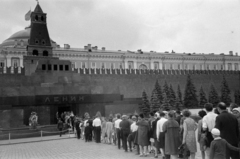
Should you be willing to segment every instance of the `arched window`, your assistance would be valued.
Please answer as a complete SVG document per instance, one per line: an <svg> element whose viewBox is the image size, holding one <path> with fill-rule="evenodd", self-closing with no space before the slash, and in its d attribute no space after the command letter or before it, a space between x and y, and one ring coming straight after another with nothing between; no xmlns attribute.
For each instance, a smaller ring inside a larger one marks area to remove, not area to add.
<svg viewBox="0 0 240 159"><path fill-rule="evenodd" d="M44 50L43 52L43 56L48 56L48 51Z"/></svg>
<svg viewBox="0 0 240 159"><path fill-rule="evenodd" d="M45 22L44 21L44 17L42 16L41 16L41 21Z"/></svg>
<svg viewBox="0 0 240 159"><path fill-rule="evenodd" d="M33 50L33 51L32 55L37 56L38 56L38 50Z"/></svg>
<svg viewBox="0 0 240 159"><path fill-rule="evenodd" d="M139 67L139 69L146 70L147 68L147 66L143 64L142 63Z"/></svg>
<svg viewBox="0 0 240 159"><path fill-rule="evenodd" d="M39 40L37 39L35 39L35 44L39 44Z"/></svg>
<svg viewBox="0 0 240 159"><path fill-rule="evenodd" d="M45 45L46 43L44 39L42 41L42 45Z"/></svg>
<svg viewBox="0 0 240 159"><path fill-rule="evenodd" d="M38 21L38 15L35 15L35 20Z"/></svg>

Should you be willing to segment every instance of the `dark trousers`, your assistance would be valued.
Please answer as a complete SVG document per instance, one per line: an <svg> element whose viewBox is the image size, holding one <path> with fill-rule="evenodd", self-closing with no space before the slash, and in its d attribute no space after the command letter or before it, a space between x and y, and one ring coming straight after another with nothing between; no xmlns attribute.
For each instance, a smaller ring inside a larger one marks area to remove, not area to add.
<svg viewBox="0 0 240 159"><path fill-rule="evenodd" d="M121 147L121 133L120 129L117 128L116 131L117 136L118 148L119 150Z"/></svg>
<svg viewBox="0 0 240 159"><path fill-rule="evenodd" d="M60 133L60 137L61 137L63 128L59 128Z"/></svg>
<svg viewBox="0 0 240 159"><path fill-rule="evenodd" d="M128 150L127 143L127 139L129 135L129 133L127 132L123 132L122 135L122 142L124 150L127 151Z"/></svg>
<svg viewBox="0 0 240 159"><path fill-rule="evenodd" d="M239 152L238 151L234 151L227 148L226 154L227 152L226 157L226 159L230 159L231 156L231 159L239 159L240 155L239 157ZM237 147L238 147L238 144L231 144L232 146Z"/></svg>
<svg viewBox="0 0 240 159"><path fill-rule="evenodd" d="M77 138L80 139L81 130L80 129L75 131L77 131Z"/></svg>
<svg viewBox="0 0 240 159"><path fill-rule="evenodd" d="M100 142L101 138L101 127L99 126L97 127L95 127L95 135L96 143L100 143L101 141Z"/></svg>
<svg viewBox="0 0 240 159"><path fill-rule="evenodd" d="M91 141L91 135L92 131L91 133L85 133L85 142L87 142Z"/></svg>
<svg viewBox="0 0 240 159"><path fill-rule="evenodd" d="M132 151L132 141L128 141L129 145L130 151Z"/></svg>

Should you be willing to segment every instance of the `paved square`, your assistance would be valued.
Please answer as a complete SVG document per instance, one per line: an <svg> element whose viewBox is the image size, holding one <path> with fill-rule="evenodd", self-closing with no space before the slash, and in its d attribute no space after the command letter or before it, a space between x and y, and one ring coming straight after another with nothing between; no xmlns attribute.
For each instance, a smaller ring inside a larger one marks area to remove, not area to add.
<svg viewBox="0 0 240 159"><path fill-rule="evenodd" d="M100 143L99 145L94 142L89 142L87 143L83 140L79 140L75 138L68 138L64 139L58 140L53 140L38 142L22 143L18 144L6 145L0 145L0 159L81 159L137 159L141 158L133 152L125 152L121 149L122 150L117 150L117 146ZM143 158L153 158L153 154L149 156ZM200 159L198 152L198 159ZM163 157L159 157L160 159Z"/></svg>

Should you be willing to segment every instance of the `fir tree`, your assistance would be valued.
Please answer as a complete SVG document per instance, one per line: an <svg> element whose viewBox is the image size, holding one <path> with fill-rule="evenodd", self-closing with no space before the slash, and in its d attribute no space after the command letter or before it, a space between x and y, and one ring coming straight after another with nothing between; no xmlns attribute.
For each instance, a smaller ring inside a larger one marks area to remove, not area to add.
<svg viewBox="0 0 240 159"><path fill-rule="evenodd" d="M142 94L142 104L140 106L141 111L145 114L143 115L148 115L150 111L150 105L149 101L147 97L147 95L145 91L143 91Z"/></svg>
<svg viewBox="0 0 240 159"><path fill-rule="evenodd" d="M184 102L184 106L187 108L198 107L198 101L196 93L196 90L194 84L192 82L190 75L188 75L187 77L186 88L185 86Z"/></svg>
<svg viewBox="0 0 240 159"><path fill-rule="evenodd" d="M220 101L218 94L213 85L214 84L211 84L209 94L208 102L213 104L213 108L214 106L215 108Z"/></svg>
<svg viewBox="0 0 240 159"><path fill-rule="evenodd" d="M200 108L204 108L204 105L208 102L206 96L205 92L203 90L202 85L199 92L199 98L200 96L199 103Z"/></svg>
<svg viewBox="0 0 240 159"><path fill-rule="evenodd" d="M163 93L165 93L168 99L170 97L169 88L169 87L166 81L165 82L165 83L163 87Z"/></svg>
<svg viewBox="0 0 240 159"><path fill-rule="evenodd" d="M180 103L182 104L183 103L182 99L182 95L180 87L180 85L178 84L177 97Z"/></svg>
<svg viewBox="0 0 240 159"><path fill-rule="evenodd" d="M183 106L182 97L182 95L181 90L179 84L178 86L177 93L175 106L176 110L181 110Z"/></svg>
<svg viewBox="0 0 240 159"><path fill-rule="evenodd" d="M176 100L176 96L171 84L170 83L169 92L169 104L172 106L170 107L175 107Z"/></svg>
<svg viewBox="0 0 240 159"><path fill-rule="evenodd" d="M229 106L232 100L231 99L231 93L226 80L224 76L223 75L223 79L221 87L221 102L223 102L228 106Z"/></svg>
<svg viewBox="0 0 240 159"><path fill-rule="evenodd" d="M159 85L158 80L157 80L155 84L155 89L157 90L158 98L161 105L163 100L163 99L161 86Z"/></svg>
<svg viewBox="0 0 240 159"><path fill-rule="evenodd" d="M166 93L163 93L163 102L160 108L160 110L168 110L166 111L171 110L171 104L170 106L169 101L167 97Z"/></svg>
<svg viewBox="0 0 240 159"><path fill-rule="evenodd" d="M158 97L158 93L156 89L155 88L152 92L151 101L150 110L151 112L156 111L158 111L160 107L160 101Z"/></svg>
<svg viewBox="0 0 240 159"><path fill-rule="evenodd" d="M238 105L240 105L240 91L239 90L235 90L234 95L234 100L235 98L234 102Z"/></svg>

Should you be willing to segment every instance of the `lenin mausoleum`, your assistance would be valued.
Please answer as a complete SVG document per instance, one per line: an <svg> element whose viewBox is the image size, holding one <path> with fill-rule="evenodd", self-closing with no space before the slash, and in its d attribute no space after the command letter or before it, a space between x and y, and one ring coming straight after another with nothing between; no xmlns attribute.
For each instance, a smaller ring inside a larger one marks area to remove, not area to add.
<svg viewBox="0 0 240 159"><path fill-rule="evenodd" d="M38 3L34 10L30 14L30 26L12 35L0 44L0 127L5 128L10 128L28 125L30 115L32 111L37 112L38 116L38 124L44 125L56 124L56 112L72 111L78 115L82 115L88 111L92 117L98 110L104 116L114 113L138 112L143 90L145 90L149 98L157 80L161 86L167 81L176 90L179 85L183 94L186 83L187 75L190 74L197 91L202 87L207 94L212 83L219 93L220 85L224 75L231 91L239 88L239 81L240 58L237 53L230 52L217 55L213 53L208 54L196 53L154 52L156 51L145 52L140 49L136 51L109 50L104 47L93 46L88 44L79 48L71 48L70 44L66 44L62 47L51 38L51 31L47 27L47 14L42 9Z"/></svg>

